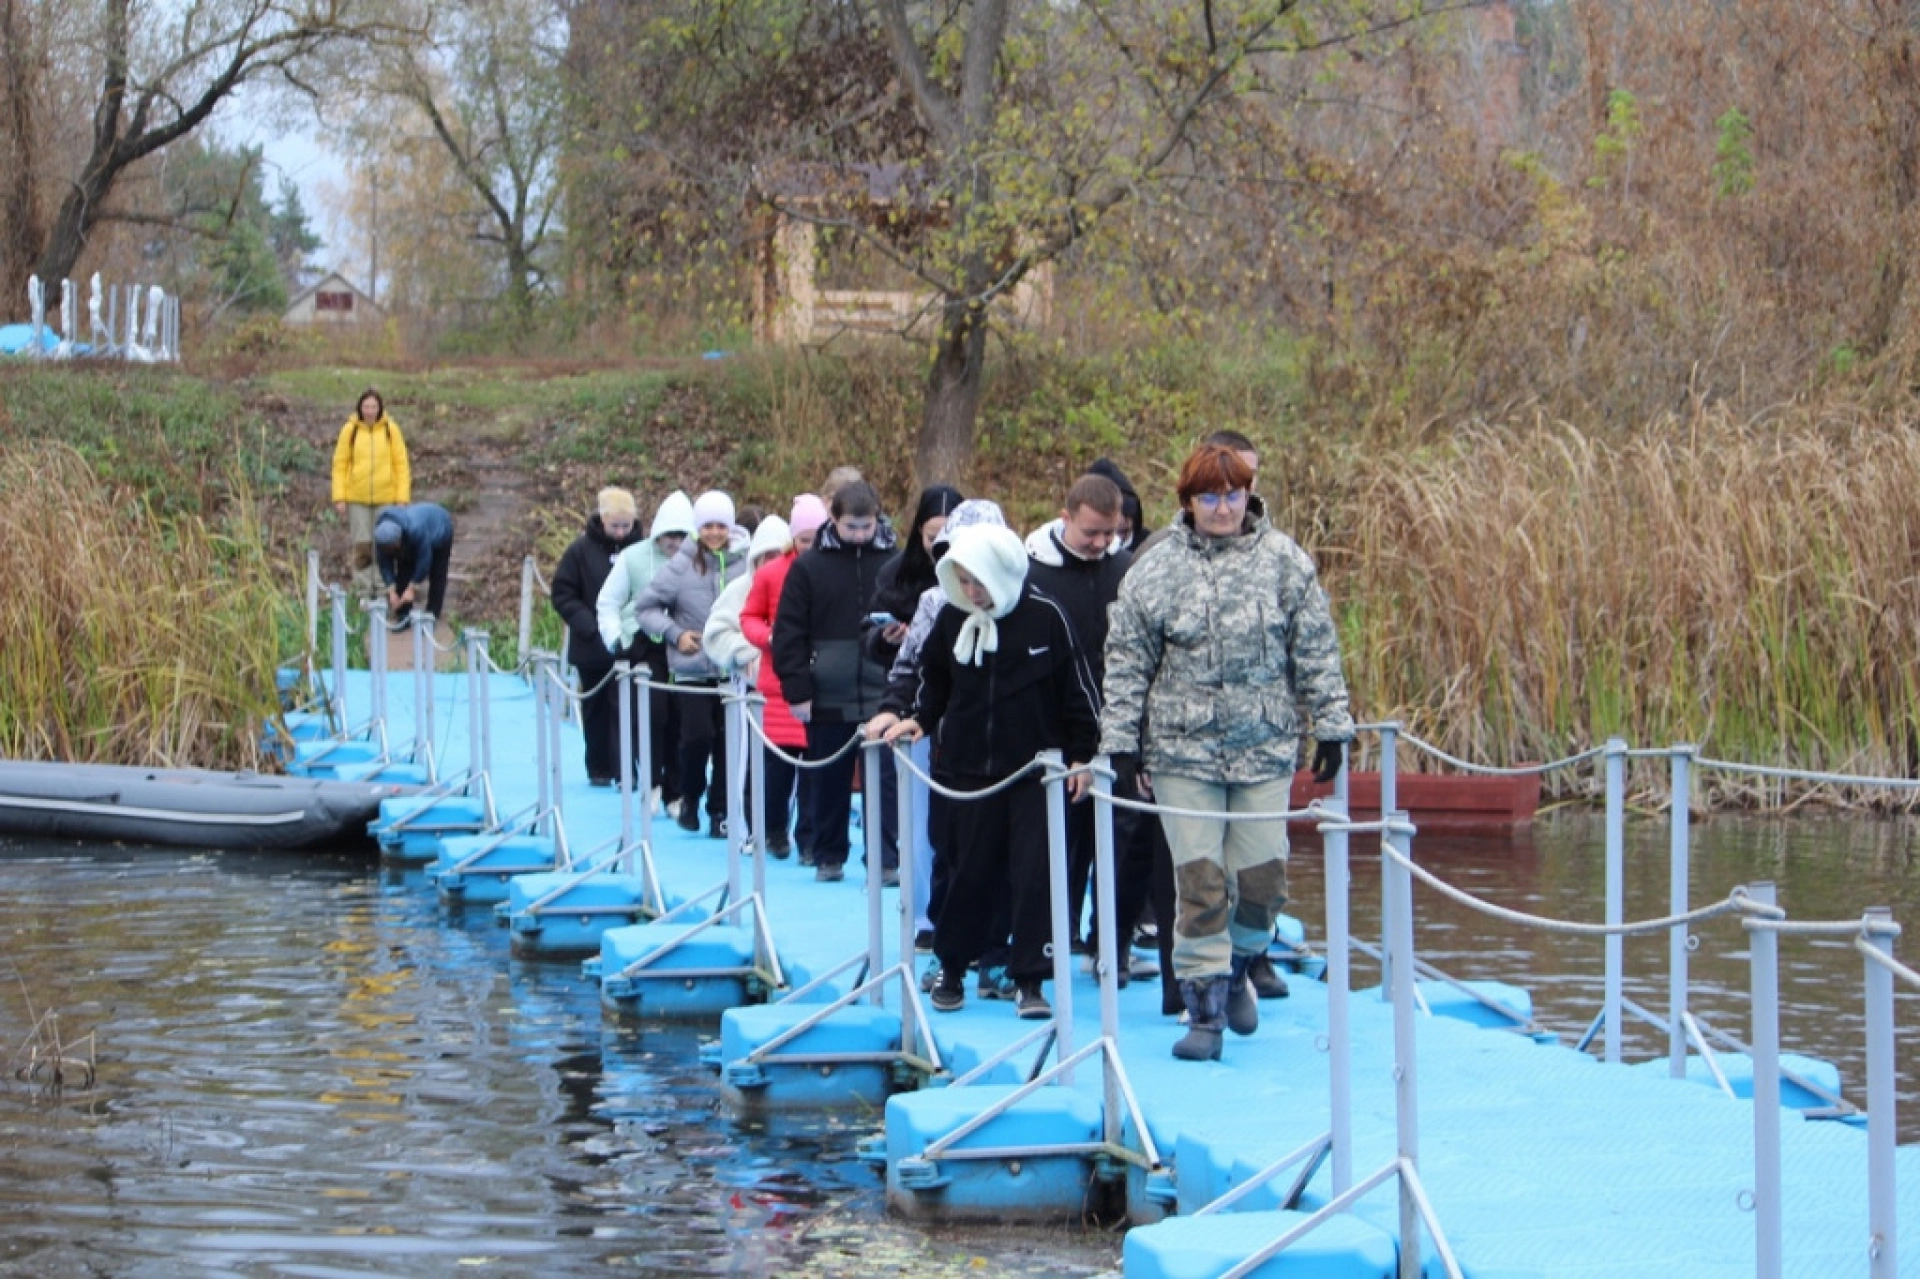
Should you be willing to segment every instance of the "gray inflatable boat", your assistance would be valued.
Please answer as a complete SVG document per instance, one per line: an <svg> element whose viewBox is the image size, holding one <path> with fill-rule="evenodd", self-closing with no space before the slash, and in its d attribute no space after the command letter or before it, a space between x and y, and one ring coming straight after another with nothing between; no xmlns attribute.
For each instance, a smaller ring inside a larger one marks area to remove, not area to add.
<svg viewBox="0 0 1920 1279"><path fill-rule="evenodd" d="M348 782L237 772L0 760L0 833L135 842L223 849L300 849L365 842L381 801L414 788L390 784Z"/></svg>

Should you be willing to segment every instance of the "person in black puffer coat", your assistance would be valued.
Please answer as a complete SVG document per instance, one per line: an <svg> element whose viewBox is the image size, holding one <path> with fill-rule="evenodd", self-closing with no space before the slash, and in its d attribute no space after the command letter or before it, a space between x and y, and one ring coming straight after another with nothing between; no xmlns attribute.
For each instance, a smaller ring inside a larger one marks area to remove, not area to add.
<svg viewBox="0 0 1920 1279"><path fill-rule="evenodd" d="M616 662L599 635L596 600L619 552L639 540L636 502L629 490L609 486L598 493L596 514L589 516L583 533L564 551L555 569L550 592L551 603L567 627L567 656L580 675L582 690L594 690L581 701L581 718L587 774L592 785L610 786L619 774L618 685L608 678Z"/></svg>
<svg viewBox="0 0 1920 1279"><path fill-rule="evenodd" d="M860 638L874 606L880 572L895 554L891 532L881 518L879 497L870 485L856 481L837 490L830 505L831 521L822 527L814 547L794 560L783 587L772 633L772 662L795 719L807 726L807 759L822 760L835 756L879 709L888 673L861 650ZM800 850L804 862L810 856L820 881L842 880L850 847L851 785L857 753L849 749L830 765L804 772L801 785L812 785L816 848ZM895 806L883 802L881 815L886 865L897 866Z"/></svg>

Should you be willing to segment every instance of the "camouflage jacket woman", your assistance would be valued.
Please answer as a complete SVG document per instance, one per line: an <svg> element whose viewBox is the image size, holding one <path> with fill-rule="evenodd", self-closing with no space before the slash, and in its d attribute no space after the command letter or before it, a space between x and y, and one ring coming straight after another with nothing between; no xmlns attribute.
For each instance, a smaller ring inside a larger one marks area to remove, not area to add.
<svg viewBox="0 0 1920 1279"><path fill-rule="evenodd" d="M1197 534L1187 515L1136 558L1110 611L1101 748L1107 754L1137 753L1143 768L1218 784L1242 785L1292 775L1302 730L1299 709L1306 711L1311 735L1319 741L1349 741L1355 733L1333 620L1312 559L1294 541L1271 526L1256 496L1238 535L1218 538Z"/></svg>

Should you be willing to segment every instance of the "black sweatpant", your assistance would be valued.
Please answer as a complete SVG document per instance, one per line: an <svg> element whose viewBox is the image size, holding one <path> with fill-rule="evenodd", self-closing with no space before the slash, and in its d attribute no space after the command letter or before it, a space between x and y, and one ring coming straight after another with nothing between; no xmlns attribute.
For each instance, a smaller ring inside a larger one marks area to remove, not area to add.
<svg viewBox="0 0 1920 1279"><path fill-rule="evenodd" d="M706 812L715 820L724 820L728 814L725 713L722 699L711 692L675 691L673 698L678 704L680 731L679 754L679 784L683 813L698 808L703 791L706 796ZM716 689L718 684L687 681L682 684L688 689Z"/></svg>
<svg viewBox="0 0 1920 1279"><path fill-rule="evenodd" d="M1017 982L1036 982L1051 978L1049 864L1045 786L1036 778L1028 778L993 796L949 803L944 826L947 841L939 850L946 864L945 895L935 922L934 951L944 972L960 973L1007 938L995 923L997 907L1007 907L1012 941L1007 969ZM943 783L961 791L981 789L987 779L941 779Z"/></svg>

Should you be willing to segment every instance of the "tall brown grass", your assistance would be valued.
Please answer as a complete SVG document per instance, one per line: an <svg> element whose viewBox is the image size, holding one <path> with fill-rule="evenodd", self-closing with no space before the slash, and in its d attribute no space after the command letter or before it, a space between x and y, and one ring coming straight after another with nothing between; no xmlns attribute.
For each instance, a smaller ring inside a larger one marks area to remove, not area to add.
<svg viewBox="0 0 1920 1279"><path fill-rule="evenodd" d="M1376 450L1358 458L1335 492L1291 494L1302 523L1330 531L1318 553L1341 610L1349 677L1365 716L1402 718L1414 732L1466 758L1503 762L1557 758L1617 734L1639 747L1693 742L1713 757L1881 775L1910 775L1920 748L1920 431L1913 423L1743 421L1713 409L1620 436L1542 422L1463 431L1436 448ZM1710 798L1767 798L1750 784L1729 776L1712 779ZM1582 789L1587 779L1561 779L1560 789Z"/></svg>
<svg viewBox="0 0 1920 1279"><path fill-rule="evenodd" d="M297 634L289 571L271 562L265 538L243 493L219 522L193 514L157 515L145 498L108 489L79 455L63 445L34 443L0 450L0 638L0 753L17 758L246 768L260 764L260 727L277 711L274 674L288 636Z"/></svg>

